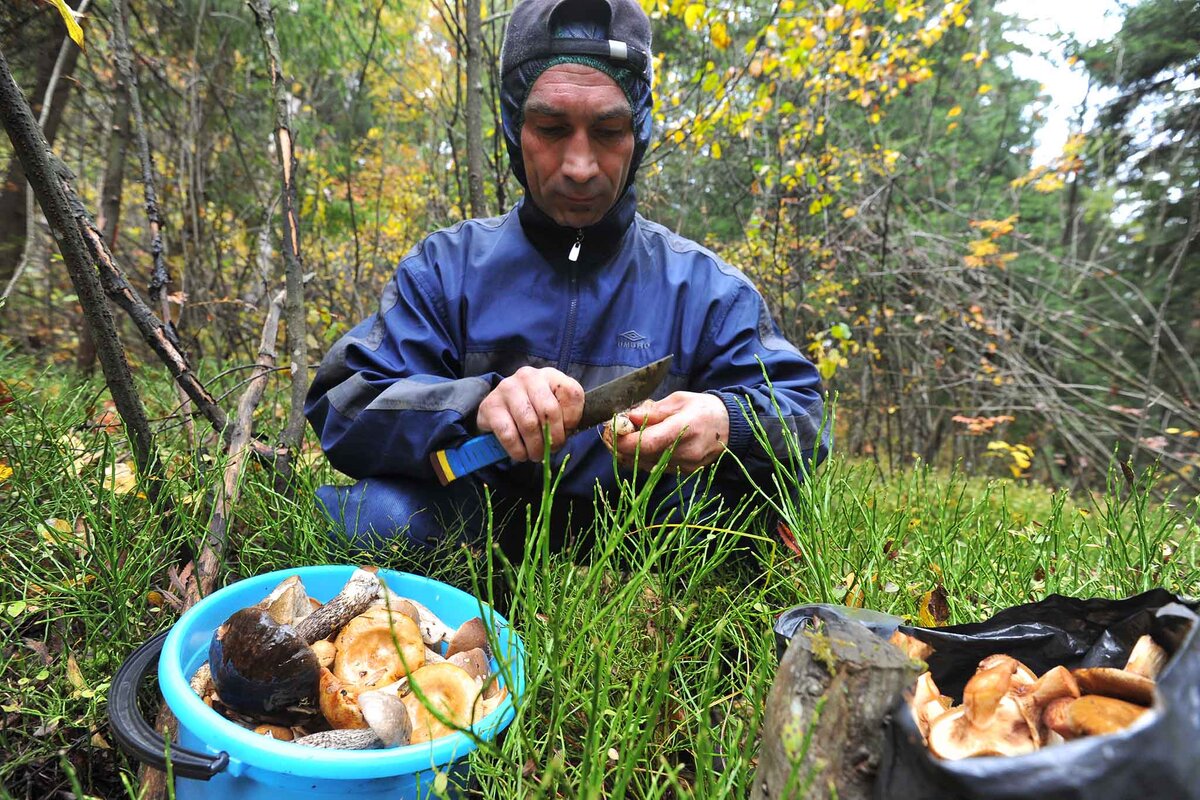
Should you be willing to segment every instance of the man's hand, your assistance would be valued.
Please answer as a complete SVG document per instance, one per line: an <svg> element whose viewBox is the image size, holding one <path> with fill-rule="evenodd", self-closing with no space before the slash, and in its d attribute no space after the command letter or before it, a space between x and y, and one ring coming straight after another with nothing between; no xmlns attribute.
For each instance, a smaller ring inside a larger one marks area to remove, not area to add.
<svg viewBox="0 0 1200 800"><path fill-rule="evenodd" d="M668 464L689 474L714 462L724 450L729 437L729 415L724 404L717 395L678 391L657 402L648 402L628 411L626 415L636 428L635 432L615 438L615 451L624 466L633 466L635 457L639 468L648 472L657 464L662 454L675 445Z"/></svg>
<svg viewBox="0 0 1200 800"><path fill-rule="evenodd" d="M579 423L583 410L585 392L576 380L553 368L535 368L526 366L501 381L494 390L485 397L477 412L476 423L480 432L493 432L513 461L541 460L545 451L543 426L549 424L552 451L558 450Z"/></svg>

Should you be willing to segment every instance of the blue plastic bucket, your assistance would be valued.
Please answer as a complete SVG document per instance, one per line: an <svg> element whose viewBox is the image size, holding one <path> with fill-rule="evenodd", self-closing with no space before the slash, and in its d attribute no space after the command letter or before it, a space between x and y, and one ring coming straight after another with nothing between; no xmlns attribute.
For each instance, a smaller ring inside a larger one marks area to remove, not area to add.
<svg viewBox="0 0 1200 800"><path fill-rule="evenodd" d="M136 710L137 685L159 646L158 678L163 697L179 722L178 743L170 748L177 797L183 800L203 798L273 800L295 797L352 797L356 800L393 800L433 796L430 789L438 773L450 773L451 784L465 776L464 758L477 746L470 736L459 732L421 744L364 751L338 751L313 748L260 736L227 720L204 704L189 686L189 679L206 659L213 631L235 611L258 602L285 577L299 574L310 596L326 601L338 593L355 568L341 565L297 568L264 574L232 584L191 607L165 636L156 637L128 659L115 677L109 699L109 714L114 736L128 752L153 765L163 761L163 741ZM524 691L524 645L510 625L484 602L460 590L429 578L381 569L378 573L393 594L422 602L452 628L478 615L495 631L496 651L491 664L510 693L495 712L473 726L472 732L482 740L493 740L511 721L515 713L513 703Z"/></svg>

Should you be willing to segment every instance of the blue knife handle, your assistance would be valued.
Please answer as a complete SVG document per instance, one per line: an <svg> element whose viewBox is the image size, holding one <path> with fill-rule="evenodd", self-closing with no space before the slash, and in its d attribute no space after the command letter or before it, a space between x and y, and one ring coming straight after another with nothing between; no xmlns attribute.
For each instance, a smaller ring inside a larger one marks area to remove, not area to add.
<svg viewBox="0 0 1200 800"><path fill-rule="evenodd" d="M488 433L470 439L461 445L432 453L430 457L431 462L441 484L445 485L465 475L508 458L508 454L494 434Z"/></svg>

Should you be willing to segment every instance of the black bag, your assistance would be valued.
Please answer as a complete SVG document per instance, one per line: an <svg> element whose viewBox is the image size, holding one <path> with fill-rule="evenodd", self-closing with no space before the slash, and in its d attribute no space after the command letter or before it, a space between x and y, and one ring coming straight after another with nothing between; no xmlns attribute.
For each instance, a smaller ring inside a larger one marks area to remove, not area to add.
<svg viewBox="0 0 1200 800"><path fill-rule="evenodd" d="M782 614L775 625L777 652L782 653L795 631L820 618L832 616L856 620L883 637L898 629L936 648L927 663L941 692L958 698L982 658L998 653L1010 654L1040 675L1059 663L1068 667L1123 666L1137 638L1149 632L1170 657L1158 680L1153 710L1129 729L1104 736L1085 737L1019 756L970 758L946 762L931 755L925 747L904 698L898 698L886 723L885 745L873 795L881 800L1200 800L1200 629L1197 602L1157 589L1124 600L1082 599L1053 595L1040 602L1008 608L984 622L940 628L922 628L899 625L900 619L875 612L831 606L800 606Z"/></svg>

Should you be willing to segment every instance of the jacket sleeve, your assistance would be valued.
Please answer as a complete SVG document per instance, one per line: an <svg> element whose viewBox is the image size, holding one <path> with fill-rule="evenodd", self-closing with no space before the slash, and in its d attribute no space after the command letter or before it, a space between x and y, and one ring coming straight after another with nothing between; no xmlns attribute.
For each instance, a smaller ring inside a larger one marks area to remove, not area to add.
<svg viewBox="0 0 1200 800"><path fill-rule="evenodd" d="M782 335L757 289L745 282L733 296L725 313L713 321L707 341L706 366L699 382L724 402L730 417L729 450L739 458L757 484L769 487L774 469L772 458L789 465L798 454L802 462L796 466L803 470L826 458L831 446L830 423L823 419L824 391L816 366ZM770 452L759 442L764 433Z"/></svg>
<svg viewBox="0 0 1200 800"><path fill-rule="evenodd" d="M450 328L451 315L444 293L418 251L404 260L383 293L379 310L340 339L323 359L305 402L305 413L333 467L354 478L395 474L431 480L435 477L428 459L429 453L462 440L473 432L473 417L481 401L501 379L495 374L465 377L462 373L462 332Z"/></svg>

